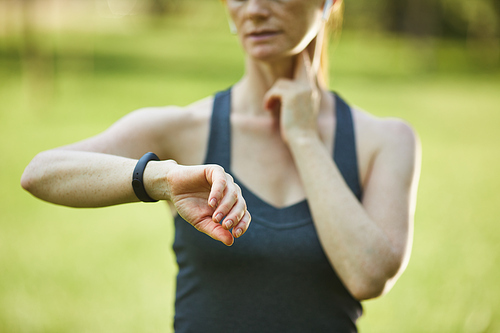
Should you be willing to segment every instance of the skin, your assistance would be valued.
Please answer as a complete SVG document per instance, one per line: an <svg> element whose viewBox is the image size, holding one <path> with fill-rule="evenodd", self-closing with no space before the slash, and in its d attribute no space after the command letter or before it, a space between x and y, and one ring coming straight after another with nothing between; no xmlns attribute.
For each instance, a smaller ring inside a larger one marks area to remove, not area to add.
<svg viewBox="0 0 500 333"><path fill-rule="evenodd" d="M320 0L226 0L224 4L236 26L241 44L246 53L245 76L233 87L231 123L232 129L232 173L264 200L277 207L285 207L307 198L320 241L331 264L352 295L359 300L377 297L390 289L406 266L410 254L417 186L420 164L420 149L416 133L402 120L376 118L359 109L353 109L360 177L363 190L362 202L356 199L346 184L331 157L335 125L334 100L311 62L314 55L315 38L322 28L321 16L324 2ZM130 184L130 177L138 158L148 151L154 151L163 161L149 163L144 174L145 191L153 198L169 201L175 210L197 229L229 246L247 230L251 219L240 190L231 176L218 166L202 165L206 150L213 99L209 97L186 107L147 108L130 113L101 134L78 143L39 153L27 167L21 181L24 188L44 200L69 206L96 207L137 201ZM227 217L221 224L219 214Z"/></svg>

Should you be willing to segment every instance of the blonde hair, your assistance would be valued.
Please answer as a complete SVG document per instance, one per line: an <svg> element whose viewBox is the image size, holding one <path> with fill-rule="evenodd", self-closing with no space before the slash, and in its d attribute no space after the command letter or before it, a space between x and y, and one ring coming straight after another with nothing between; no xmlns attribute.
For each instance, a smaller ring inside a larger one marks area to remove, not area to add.
<svg viewBox="0 0 500 333"><path fill-rule="evenodd" d="M321 73L326 84L328 85L329 81L329 55L328 50L332 40L335 44L337 42L340 36L342 29L344 9L344 4L343 0L337 0L330 10L329 18L325 25L325 31L323 36L320 67Z"/></svg>

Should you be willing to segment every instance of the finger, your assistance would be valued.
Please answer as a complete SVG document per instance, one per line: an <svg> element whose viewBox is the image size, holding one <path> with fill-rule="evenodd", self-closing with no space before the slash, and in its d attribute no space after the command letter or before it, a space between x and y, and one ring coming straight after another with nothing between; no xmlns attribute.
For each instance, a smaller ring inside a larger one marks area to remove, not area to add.
<svg viewBox="0 0 500 333"><path fill-rule="evenodd" d="M218 223L222 221L225 216L227 216L232 209L235 204L237 203L238 199L241 195L240 189L232 183L232 179L230 179L231 183L227 185L225 190L224 195L217 208L213 214L213 220ZM232 176L225 174L229 177Z"/></svg>
<svg viewBox="0 0 500 333"><path fill-rule="evenodd" d="M294 81L310 82L314 74L312 68L311 60L309 54L308 49L304 49L296 58L294 74Z"/></svg>
<svg viewBox="0 0 500 333"><path fill-rule="evenodd" d="M296 63L294 80L297 82L305 82L311 87L317 86L318 82L317 77L317 73L314 68L310 58L309 53L306 49L298 55Z"/></svg>
<svg viewBox="0 0 500 333"><path fill-rule="evenodd" d="M201 222L196 225L194 225L197 230L206 234L212 238L221 242L230 247L234 242L234 238L232 234L227 230L226 230L219 224L212 223L209 219L205 221Z"/></svg>
<svg viewBox="0 0 500 333"><path fill-rule="evenodd" d="M241 237L247 230L249 226L251 221L251 216L250 214L247 210L244 215L239 222L233 229L233 235L236 239L237 238Z"/></svg>
<svg viewBox="0 0 500 333"><path fill-rule="evenodd" d="M307 48L304 50L295 57L294 77L294 81L309 81L309 77L308 70L310 68L307 68L306 61L309 60L309 64L311 62L310 61L308 53ZM306 59L307 56L307 60Z"/></svg>
<svg viewBox="0 0 500 333"><path fill-rule="evenodd" d="M246 203L242 197L239 197L238 200L231 210L224 219L222 223L223 227L228 230L232 228L237 225L245 214L246 212Z"/></svg>
<svg viewBox="0 0 500 333"><path fill-rule="evenodd" d="M226 174L223 168L219 166L215 165L207 169L207 174L206 176L207 180L211 186L211 188L208 200L208 205L214 209L218 206L224 195L224 192L227 186Z"/></svg>

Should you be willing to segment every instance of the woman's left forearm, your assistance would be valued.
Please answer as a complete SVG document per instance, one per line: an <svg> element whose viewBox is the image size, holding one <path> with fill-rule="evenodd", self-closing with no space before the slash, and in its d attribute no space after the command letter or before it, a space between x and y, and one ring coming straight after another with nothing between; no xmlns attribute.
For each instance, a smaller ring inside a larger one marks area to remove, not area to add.
<svg viewBox="0 0 500 333"><path fill-rule="evenodd" d="M314 222L323 248L330 262L344 284L357 299L364 299L374 297L382 293L388 281L397 274L401 263L399 256L389 238L382 228L371 217L349 188L317 133L308 131L288 135L288 143L305 189Z"/></svg>

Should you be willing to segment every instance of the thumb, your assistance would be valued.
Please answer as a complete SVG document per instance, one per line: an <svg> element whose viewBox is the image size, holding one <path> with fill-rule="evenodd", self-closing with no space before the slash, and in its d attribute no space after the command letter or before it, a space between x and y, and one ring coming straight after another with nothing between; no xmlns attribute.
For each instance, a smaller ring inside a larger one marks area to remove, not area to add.
<svg viewBox="0 0 500 333"><path fill-rule="evenodd" d="M227 246L231 246L234 242L234 238L230 231L223 228L219 223L215 223L211 220L205 220L194 226L199 231L209 236L214 239L223 243Z"/></svg>

